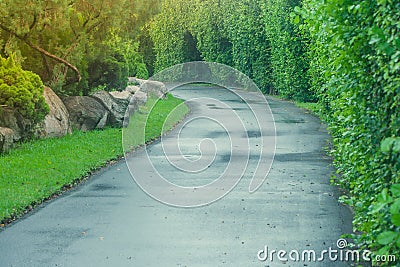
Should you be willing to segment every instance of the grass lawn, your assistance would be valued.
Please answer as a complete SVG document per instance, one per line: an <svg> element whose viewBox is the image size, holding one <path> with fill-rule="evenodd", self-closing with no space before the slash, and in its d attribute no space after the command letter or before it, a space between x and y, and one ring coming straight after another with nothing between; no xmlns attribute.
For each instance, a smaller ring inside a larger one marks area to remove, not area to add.
<svg viewBox="0 0 400 267"><path fill-rule="evenodd" d="M38 204L52 196L61 192L67 188L76 184L94 170L105 165L111 160L119 159L123 154L122 141L122 132L138 133L135 138L124 138L126 147L134 148L159 137L164 132L169 130L186 115L190 109L180 100L168 95L166 99L158 101L154 98L150 98L144 107L132 117L129 128L124 130L111 128L84 133L78 131L65 137L31 141L23 144L6 155L0 156L0 221L4 223L20 216L28 209ZM146 126L146 134L139 134L142 130ZM172 115L168 116L173 110Z"/></svg>

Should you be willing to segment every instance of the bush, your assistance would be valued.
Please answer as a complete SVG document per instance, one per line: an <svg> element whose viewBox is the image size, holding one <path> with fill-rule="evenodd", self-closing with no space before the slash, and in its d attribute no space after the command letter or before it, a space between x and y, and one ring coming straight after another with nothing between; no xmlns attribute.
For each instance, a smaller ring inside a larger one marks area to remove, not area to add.
<svg viewBox="0 0 400 267"><path fill-rule="evenodd" d="M270 62L272 70L272 84L276 93L286 98L307 102L315 102L316 98L314 92L310 90L310 81L308 73L309 65L309 59L306 52L307 50L306 42L307 38L299 31L298 25L292 22L297 22L291 15L296 7L301 6L301 1L275 0L268 0L262 5L265 19L266 29L266 35L271 47L271 53Z"/></svg>
<svg viewBox="0 0 400 267"><path fill-rule="evenodd" d="M396 254L400 248L400 157L398 141L400 134L400 44L399 40L400 28L400 1L329 1L306 0L304 9L299 11L305 19L304 29L311 35L310 53L313 59L311 63L311 72L314 88L318 93L319 100L324 105L334 142L333 156L340 175L337 182L349 191L351 195L344 201L353 206L355 211L354 230L362 234L353 237L363 247L367 247L380 255Z"/></svg>
<svg viewBox="0 0 400 267"><path fill-rule="evenodd" d="M139 42L123 39L116 30L110 30L110 37L105 41L100 44L93 45L92 56L87 58L88 64L88 78L87 76L88 87L92 89L95 88L104 87L106 91L118 90L120 91L125 89L127 85L127 81L128 77L132 76L144 79L148 79L149 74L144 61L143 57L139 52Z"/></svg>
<svg viewBox="0 0 400 267"><path fill-rule="evenodd" d="M316 101L315 94L309 89L310 80L307 74L309 67L309 61L306 51L306 38L298 31L298 26L292 23L290 14L294 7L301 4L300 0L291 1L287 0L247 0L243 1L235 0L216 1L210 0L201 1L188 5L187 1L181 0L169 0L164 2L163 12L155 17L150 26L150 33L154 46L156 72L173 65L189 61L202 59L208 61L226 64L239 70L254 80L263 92L274 94L279 94L285 97L303 101ZM169 19L174 16L174 20Z"/></svg>
<svg viewBox="0 0 400 267"><path fill-rule="evenodd" d="M16 63L13 56L11 56L7 59L0 56L0 105L4 105L10 108L16 109L23 117L31 121L33 125L43 120L45 116L49 111L48 107L43 96L44 86L39 76L29 71L23 70L21 66Z"/></svg>
<svg viewBox="0 0 400 267"><path fill-rule="evenodd" d="M88 79L88 83L90 88L95 88L101 86L105 86L107 91L118 90L124 90L127 84L128 69L126 64L120 60L115 57L119 55L110 55L105 58L98 58L90 63L88 70L89 75Z"/></svg>

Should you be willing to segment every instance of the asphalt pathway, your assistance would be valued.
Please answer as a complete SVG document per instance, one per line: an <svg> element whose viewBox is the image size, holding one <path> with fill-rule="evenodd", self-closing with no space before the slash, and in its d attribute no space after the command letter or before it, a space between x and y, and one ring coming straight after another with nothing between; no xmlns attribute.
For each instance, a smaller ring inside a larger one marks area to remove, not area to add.
<svg viewBox="0 0 400 267"><path fill-rule="evenodd" d="M329 137L324 125L314 116L288 102L269 97L268 101L275 119L277 140L276 155L269 175L259 190L252 194L248 192L252 171L252 163L256 167L257 150L250 151L249 163L239 184L227 195L212 204L196 208L179 208L164 204L147 195L133 180L125 161L103 170L87 182L57 199L43 205L27 216L0 232L0 266L155 266L245 266L350 266L345 261L332 260L324 253L324 261L317 261L323 250L337 249L337 241L342 234L351 232L351 212L338 203L338 190L328 182L334 170L330 165L331 161L324 152ZM187 126L184 131L174 130L164 138L163 143L157 142L150 146L147 151L140 150L127 159L144 174L145 168L140 169L140 161L149 156L159 172L172 182L184 186L209 184L215 178L213 174L224 169L229 159L226 150L227 135L217 124L199 120ZM187 180L176 168L168 167L168 161L160 157L162 147L169 144L179 134L184 135L181 153L193 154L189 147L206 136L224 147L214 157L211 167ZM235 100L229 92L206 88L188 88L176 89L175 94L183 98L192 97L211 97L225 103L234 103L236 112L246 112L246 104ZM217 103L192 103L192 112L186 120L205 112L222 112ZM259 260L267 254L258 252L267 248L269 256L271 250L285 250L287 254L282 256L289 261L279 260L276 253L264 261ZM302 252L312 250L316 252L316 261L301 260ZM260 137L257 131L248 131L249 145ZM290 260L288 255L293 249L300 253L300 261Z"/></svg>

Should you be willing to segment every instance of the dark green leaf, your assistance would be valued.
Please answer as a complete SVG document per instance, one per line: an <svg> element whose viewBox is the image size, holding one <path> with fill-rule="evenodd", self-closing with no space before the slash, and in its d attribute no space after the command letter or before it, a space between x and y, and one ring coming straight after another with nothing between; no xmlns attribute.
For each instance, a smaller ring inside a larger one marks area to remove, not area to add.
<svg viewBox="0 0 400 267"><path fill-rule="evenodd" d="M396 226L400 226L400 214L395 214L393 215L392 215L391 219L392 223Z"/></svg>
<svg viewBox="0 0 400 267"><path fill-rule="evenodd" d="M389 138L384 139L381 143L381 151L386 153L390 152L391 149L396 139L396 138L391 137Z"/></svg>
<svg viewBox="0 0 400 267"><path fill-rule="evenodd" d="M400 197L400 184L393 184L390 189L391 192L394 197Z"/></svg>
<svg viewBox="0 0 400 267"><path fill-rule="evenodd" d="M394 240L398 235L398 233L391 231L387 231L378 235L377 240L379 244L386 245L394 241Z"/></svg>
<svg viewBox="0 0 400 267"><path fill-rule="evenodd" d="M393 202L393 203L390 207L390 213L392 214L396 214L400 213L400 199L397 199L397 200Z"/></svg>

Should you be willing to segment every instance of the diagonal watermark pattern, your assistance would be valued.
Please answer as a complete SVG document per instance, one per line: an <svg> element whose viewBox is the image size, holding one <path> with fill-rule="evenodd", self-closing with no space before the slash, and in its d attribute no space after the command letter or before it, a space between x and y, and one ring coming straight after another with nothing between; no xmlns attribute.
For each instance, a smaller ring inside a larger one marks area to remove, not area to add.
<svg viewBox="0 0 400 267"><path fill-rule="evenodd" d="M165 204L178 207L195 207L207 205L222 198L234 188L246 173L250 173L251 177L248 187L249 193L254 193L261 187L269 172L274 158L276 138L274 119L266 98L253 81L241 72L222 64L202 62L190 62L172 67L155 75L149 80L158 81L164 83L170 93L185 100L186 104L192 109L191 115L176 128L172 134L164 136L160 139L161 146L145 146L142 152L147 154L141 160L127 159L127 165L134 180L148 195ZM130 127L126 127L123 134L123 144L129 144L130 138L135 135ZM167 118L164 125L168 124L169 117L174 117L174 110ZM143 127L143 138L147 127ZM126 154L130 148L124 147Z"/></svg>

